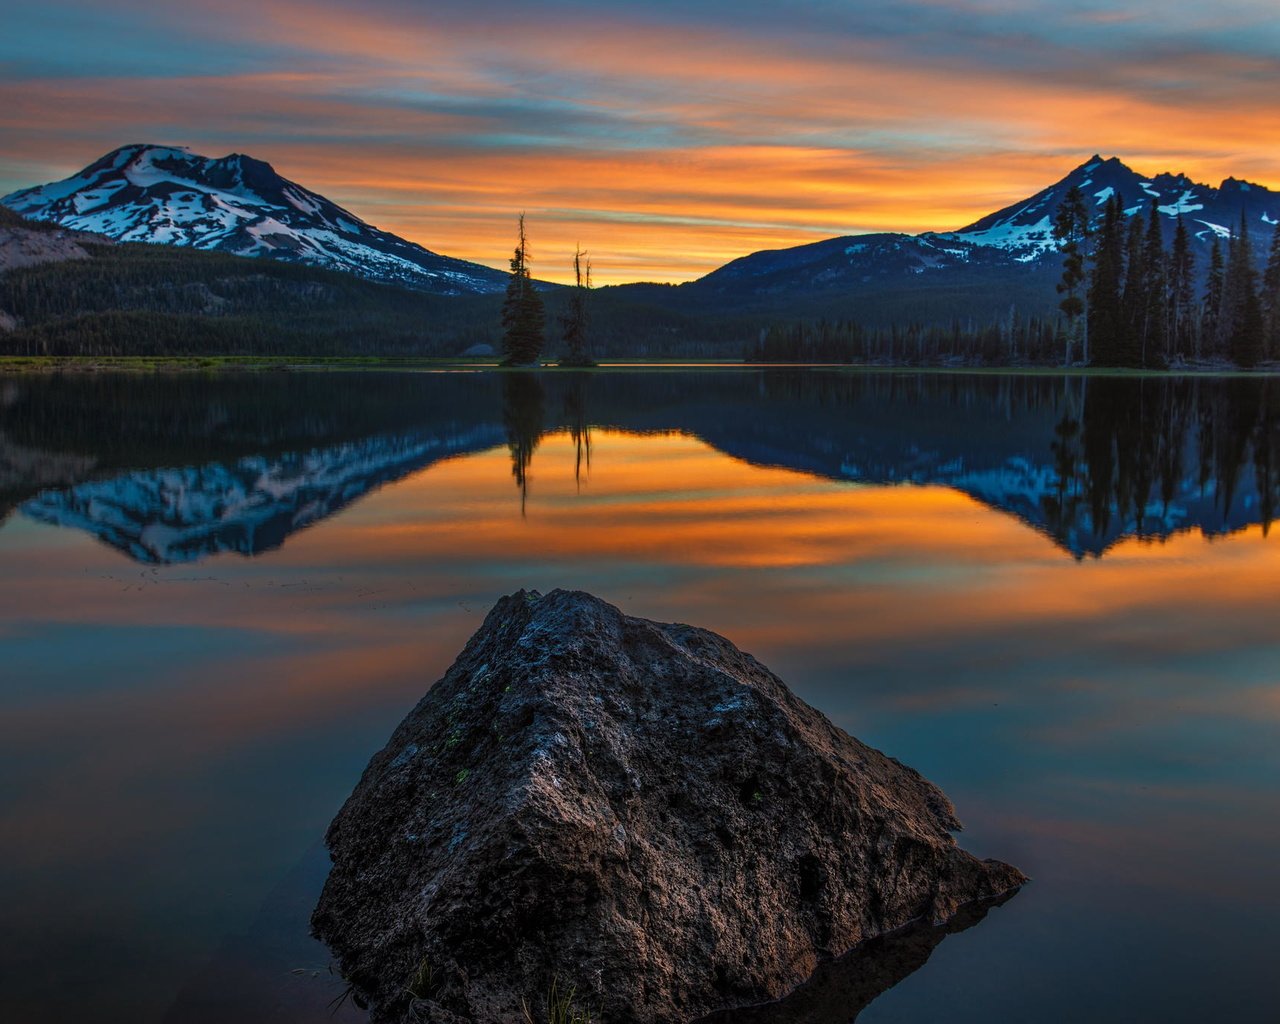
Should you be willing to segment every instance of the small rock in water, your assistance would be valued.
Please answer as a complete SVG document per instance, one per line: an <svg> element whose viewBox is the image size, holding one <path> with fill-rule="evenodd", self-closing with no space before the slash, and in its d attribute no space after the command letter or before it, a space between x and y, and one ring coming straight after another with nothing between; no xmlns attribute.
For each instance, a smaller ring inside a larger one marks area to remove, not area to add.
<svg viewBox="0 0 1280 1024"><path fill-rule="evenodd" d="M947 923L964 906L1010 893L1026 880L1016 868L960 851L951 834L960 827L947 797L918 773L842 732L754 659L714 632L629 617L590 594L557 590L545 596L523 591L499 601L452 667L408 715L370 765L327 833L333 868L313 917L314 930L336 954L346 977L371 1007L372 1021L522 1022L526 1003L542 1021L552 985L602 1024L672 1024L780 998L804 983L823 962L914 922Z"/></svg>

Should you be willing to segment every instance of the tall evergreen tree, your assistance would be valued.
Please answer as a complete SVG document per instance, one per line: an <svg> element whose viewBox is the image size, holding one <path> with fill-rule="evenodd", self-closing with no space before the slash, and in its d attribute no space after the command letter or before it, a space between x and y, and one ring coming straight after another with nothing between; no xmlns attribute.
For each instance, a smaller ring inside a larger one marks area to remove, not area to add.
<svg viewBox="0 0 1280 1024"><path fill-rule="evenodd" d="M1141 214L1135 213L1130 219L1127 227L1125 250L1125 272L1121 303L1121 317L1122 327L1118 349L1116 365L1133 367L1142 365L1146 311L1148 307L1146 287L1145 250L1144 246L1145 222Z"/></svg>
<svg viewBox="0 0 1280 1024"><path fill-rule="evenodd" d="M1193 313L1194 309L1195 265L1194 258L1185 224L1179 214L1169 258L1169 280L1168 285L1170 346L1173 353L1180 357L1191 352L1194 344L1195 326Z"/></svg>
<svg viewBox="0 0 1280 1024"><path fill-rule="evenodd" d="M1238 366L1252 367L1264 357L1265 327L1247 221L1242 211L1239 229L1232 237L1229 247L1217 332L1218 349L1225 352Z"/></svg>
<svg viewBox="0 0 1280 1024"><path fill-rule="evenodd" d="M1210 261L1207 274L1203 308L1203 320L1200 333L1201 342L1196 353L1202 356L1218 355L1216 343L1219 319L1221 315L1225 275L1224 260L1220 241L1215 235L1210 252Z"/></svg>
<svg viewBox="0 0 1280 1024"><path fill-rule="evenodd" d="M1232 357L1239 366L1247 368L1253 367L1266 358L1266 323L1260 296L1255 286L1256 274L1251 267L1249 285L1244 295L1242 316L1239 329L1233 340Z"/></svg>
<svg viewBox="0 0 1280 1024"><path fill-rule="evenodd" d="M1221 297L1215 335L1214 347L1217 354L1229 356L1233 337L1238 327L1243 309L1243 283L1244 279L1239 230L1233 230L1227 242Z"/></svg>
<svg viewBox="0 0 1280 1024"><path fill-rule="evenodd" d="M1169 355L1168 312L1167 305L1168 271L1157 199L1152 198L1143 249L1144 289L1146 304L1142 325L1141 344L1141 364L1144 368L1165 366Z"/></svg>
<svg viewBox="0 0 1280 1024"><path fill-rule="evenodd" d="M1084 247L1090 234L1089 215L1083 192L1077 185L1073 185L1066 194L1056 213L1053 224L1053 235L1063 256L1063 273L1056 290L1062 297L1059 307L1066 320L1066 332L1064 365L1071 365L1079 327L1083 325L1082 315L1085 310L1084 297L1079 293L1086 280ZM1084 359L1088 360L1087 337L1083 342Z"/></svg>
<svg viewBox="0 0 1280 1024"><path fill-rule="evenodd" d="M1124 246L1123 213L1118 196L1112 196L1105 206L1102 220L1094 238L1088 294L1088 335L1093 364L1104 366L1119 365L1120 339L1123 327L1121 303L1121 287L1124 270Z"/></svg>
<svg viewBox="0 0 1280 1024"><path fill-rule="evenodd" d="M529 258L524 213L518 219L518 242L510 262L510 273L502 311L504 365L527 365L536 363L543 347L545 324L545 314L542 299L532 282L529 267Z"/></svg>
<svg viewBox="0 0 1280 1024"><path fill-rule="evenodd" d="M1267 358L1274 359L1280 358L1280 224L1274 230L1269 256L1263 279L1262 302L1267 328Z"/></svg>
<svg viewBox="0 0 1280 1024"><path fill-rule="evenodd" d="M587 294L591 286L591 267L589 259L583 259L586 255L579 247L575 251L573 265L576 285L570 290L567 311L560 319L565 350L559 361L560 366L587 367L596 365L587 350L588 321L587 304Z"/></svg>

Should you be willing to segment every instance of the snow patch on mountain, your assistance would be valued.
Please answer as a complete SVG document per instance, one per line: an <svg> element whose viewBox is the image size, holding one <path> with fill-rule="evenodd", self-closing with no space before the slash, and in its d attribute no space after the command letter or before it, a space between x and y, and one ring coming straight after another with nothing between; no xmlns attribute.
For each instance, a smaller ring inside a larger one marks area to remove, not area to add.
<svg viewBox="0 0 1280 1024"><path fill-rule="evenodd" d="M1225 226L1198 219L1197 223L1202 225L1219 238L1224 239L1229 239L1233 232Z"/></svg>
<svg viewBox="0 0 1280 1024"><path fill-rule="evenodd" d="M1157 207L1160 213L1166 216L1176 216L1204 209L1204 204L1197 201L1198 197L1194 190L1188 189L1183 192L1174 203L1163 205Z"/></svg>
<svg viewBox="0 0 1280 1024"><path fill-rule="evenodd" d="M1033 222L1018 221L1015 217L982 230L956 233L953 238L975 245L992 247L1013 251L1017 260L1024 261L1034 260L1045 253L1056 249L1056 243L1053 237L1051 217L1046 215Z"/></svg>

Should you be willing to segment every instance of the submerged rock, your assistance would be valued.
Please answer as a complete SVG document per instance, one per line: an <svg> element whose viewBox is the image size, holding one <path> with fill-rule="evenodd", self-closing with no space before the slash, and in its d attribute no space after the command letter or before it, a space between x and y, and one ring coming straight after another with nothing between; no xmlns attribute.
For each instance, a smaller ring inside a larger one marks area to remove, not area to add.
<svg viewBox="0 0 1280 1024"><path fill-rule="evenodd" d="M452 667L406 718L369 767L327 834L334 865L312 922L377 1020L522 1022L524 1003L543 1008L553 982L604 1024L670 1024L782 997L810 978L822 962L915 921L941 925L966 905L1006 894L1026 880L1014 867L965 854L949 834L960 827L946 795L914 771L842 732L754 659L711 631L629 617L590 594L557 590L545 596L523 591L499 601Z"/></svg>

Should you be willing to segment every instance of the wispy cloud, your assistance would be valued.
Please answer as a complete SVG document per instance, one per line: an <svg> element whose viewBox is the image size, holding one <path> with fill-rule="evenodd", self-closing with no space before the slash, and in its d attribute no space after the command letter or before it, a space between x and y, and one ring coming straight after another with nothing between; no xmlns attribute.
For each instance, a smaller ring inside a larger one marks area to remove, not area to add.
<svg viewBox="0 0 1280 1024"><path fill-rule="evenodd" d="M1180 170L1214 180L1231 173L1280 182L1280 156L1274 148L1274 88L1280 77L1280 21L1271 2L1238 0L1223 5L1050 3L1039 0L909 0L905 3L625 2L420 2L377 0L353 8L326 0L200 0L164 7L132 0L54 0L17 11L0 42L0 190L69 173L111 147L130 141L182 142L211 155L247 150L373 221L443 252L496 264L506 252L513 211L525 209L553 277L552 255L581 241L593 250L599 279L690 278L751 248L784 245L842 232L955 227L1041 186L1094 151L1120 154L1143 168Z"/></svg>

